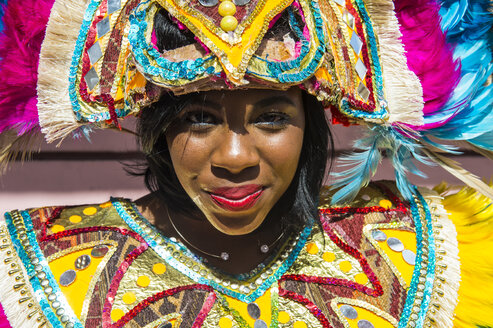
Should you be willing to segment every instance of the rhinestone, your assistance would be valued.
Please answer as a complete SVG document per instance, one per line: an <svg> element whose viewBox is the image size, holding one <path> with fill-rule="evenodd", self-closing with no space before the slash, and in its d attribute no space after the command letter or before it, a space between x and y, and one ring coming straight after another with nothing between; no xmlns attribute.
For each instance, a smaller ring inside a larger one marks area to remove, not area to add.
<svg viewBox="0 0 493 328"><path fill-rule="evenodd" d="M346 10L344 10L342 17L346 24L352 29L354 29L354 16L351 14Z"/></svg>
<svg viewBox="0 0 493 328"><path fill-rule="evenodd" d="M405 262L411 265L415 265L415 261L416 257L415 253L409 250L405 249L406 250L402 251L402 256Z"/></svg>
<svg viewBox="0 0 493 328"><path fill-rule="evenodd" d="M257 319L254 323L254 328L268 328L267 324L263 320Z"/></svg>
<svg viewBox="0 0 493 328"><path fill-rule="evenodd" d="M252 289L256 289L257 287L258 286L254 283L250 283L249 288Z"/></svg>
<svg viewBox="0 0 493 328"><path fill-rule="evenodd" d="M398 239L393 237L391 237L387 239L387 243L390 249L397 252L401 252L404 250L404 246L402 242Z"/></svg>
<svg viewBox="0 0 493 328"><path fill-rule="evenodd" d="M360 82L358 86L357 91L361 98L363 98L364 101L367 101L368 97L369 97L370 93L367 87L361 82Z"/></svg>
<svg viewBox="0 0 493 328"><path fill-rule="evenodd" d="M350 42L350 44L353 49L356 53L357 54L359 54L361 50L363 44L356 32L353 32L352 35Z"/></svg>
<svg viewBox="0 0 493 328"><path fill-rule="evenodd" d="M37 264L39 263L39 259L37 258L35 258L31 260L31 263L36 265Z"/></svg>
<svg viewBox="0 0 493 328"><path fill-rule="evenodd" d="M369 195L365 194L361 196L361 198L366 201L369 201L371 198Z"/></svg>
<svg viewBox="0 0 493 328"><path fill-rule="evenodd" d="M259 276L264 280L268 278L268 275L265 273L263 273Z"/></svg>
<svg viewBox="0 0 493 328"><path fill-rule="evenodd" d="M224 282L223 280L223 285L227 287L230 285L230 282L226 280Z"/></svg>
<svg viewBox="0 0 493 328"><path fill-rule="evenodd" d="M234 4L238 6L242 6L247 4L252 0L233 0Z"/></svg>
<svg viewBox="0 0 493 328"><path fill-rule="evenodd" d="M362 319L364 320L359 320L357 324L358 328L375 328L373 324L370 321L366 320Z"/></svg>
<svg viewBox="0 0 493 328"><path fill-rule="evenodd" d="M260 251L265 254L266 253L269 251L269 247L268 246L264 244L265 245L263 245L260 247Z"/></svg>
<svg viewBox="0 0 493 328"><path fill-rule="evenodd" d="M247 306L247 311L251 318L252 317L253 319L257 319L260 317L261 311L259 307L256 303L249 303Z"/></svg>
<svg viewBox="0 0 493 328"><path fill-rule="evenodd" d="M147 226L142 230L148 234L150 234L152 231L153 230L149 227Z"/></svg>
<svg viewBox="0 0 493 328"><path fill-rule="evenodd" d="M47 297L50 302L52 302L56 300L56 295L52 293L53 294L49 294Z"/></svg>
<svg viewBox="0 0 493 328"><path fill-rule="evenodd" d="M76 278L76 274L75 270L68 270L61 274L59 281L60 285L64 286L68 286L72 284L75 280Z"/></svg>
<svg viewBox="0 0 493 328"><path fill-rule="evenodd" d="M54 309L58 309L61 305L62 304L58 301L54 301L52 304L52 306Z"/></svg>
<svg viewBox="0 0 493 328"><path fill-rule="evenodd" d="M255 282L257 285L261 285L263 282L264 281L260 278L257 278Z"/></svg>
<svg viewBox="0 0 493 328"><path fill-rule="evenodd" d="M97 26L97 31L98 37L101 37L110 31L110 24L109 17L104 18L104 19L97 23L96 28Z"/></svg>
<svg viewBox="0 0 493 328"><path fill-rule="evenodd" d="M68 322L69 318L69 316L67 315L63 315L60 319L62 323ZM69 328L73 327L73 324L69 323L67 323L66 327Z"/></svg>
<svg viewBox="0 0 493 328"><path fill-rule="evenodd" d="M347 305L342 305L340 309L342 313L346 318L351 319L356 319L358 315L357 311L351 306Z"/></svg>
<svg viewBox="0 0 493 328"><path fill-rule="evenodd" d="M56 311L56 313L58 316L62 316L65 312L66 311L62 308L58 308Z"/></svg>
<svg viewBox="0 0 493 328"><path fill-rule="evenodd" d="M109 248L105 245L101 245L94 247L91 251L91 256L96 258L100 258L105 256L109 250Z"/></svg>
<svg viewBox="0 0 493 328"><path fill-rule="evenodd" d="M213 6L217 5L219 0L199 0L199 2L202 6L207 7L213 7Z"/></svg>
<svg viewBox="0 0 493 328"><path fill-rule="evenodd" d="M355 69L358 75L362 80L364 79L366 75L367 69L363 62L362 62L360 58L358 58L358 60L355 66Z"/></svg>
<svg viewBox="0 0 493 328"><path fill-rule="evenodd" d="M269 268L264 272L268 275L271 275L273 272L274 271L270 268Z"/></svg>
<svg viewBox="0 0 493 328"><path fill-rule="evenodd" d="M49 281L46 279L42 279L40 282L41 286L46 287L49 285Z"/></svg>
<svg viewBox="0 0 493 328"><path fill-rule="evenodd" d="M99 42L96 42L95 44L90 47L87 51L90 61L91 64L93 64L99 60L102 56L102 51Z"/></svg>
<svg viewBox="0 0 493 328"><path fill-rule="evenodd" d="M194 265L196 266L193 266L192 270L196 272L197 272L201 269L200 268L198 265Z"/></svg>
<svg viewBox="0 0 493 328"><path fill-rule="evenodd" d="M40 279L45 279L46 277L46 273L44 272L38 272L36 276Z"/></svg>
<svg viewBox="0 0 493 328"><path fill-rule="evenodd" d="M377 229L371 232L372 238L373 238L378 241L385 241L387 238L386 234L382 231Z"/></svg>
<svg viewBox="0 0 493 328"><path fill-rule="evenodd" d="M108 14L111 14L116 11L120 9L121 5L121 0L108 0L107 2Z"/></svg>
<svg viewBox="0 0 493 328"><path fill-rule="evenodd" d="M239 286L237 285L239 284L233 283L231 285L231 289L238 289Z"/></svg>
<svg viewBox="0 0 493 328"><path fill-rule="evenodd" d="M47 294L48 294L52 293L53 289L53 288L49 286L49 287L44 288L44 292Z"/></svg>
<svg viewBox="0 0 493 328"><path fill-rule="evenodd" d="M66 328L73 328L74 326L74 324L70 322L68 323L67 323ZM67 318L67 322L68 321L68 316L63 316L62 319L65 317Z"/></svg>
<svg viewBox="0 0 493 328"><path fill-rule="evenodd" d="M99 77L93 66L87 73L84 78L89 89L90 90L92 90L96 85L99 81Z"/></svg>
<svg viewBox="0 0 493 328"><path fill-rule="evenodd" d="M226 252L222 252L220 256L222 260L226 261L229 260L229 254Z"/></svg>
<svg viewBox="0 0 493 328"><path fill-rule="evenodd" d="M75 268L79 270L82 270L86 268L90 265L91 261L91 257L89 255L85 254L78 257L75 262Z"/></svg>
<svg viewBox="0 0 493 328"><path fill-rule="evenodd" d="M250 288L249 288L246 286L241 286L240 288L240 292L247 294L250 293Z"/></svg>

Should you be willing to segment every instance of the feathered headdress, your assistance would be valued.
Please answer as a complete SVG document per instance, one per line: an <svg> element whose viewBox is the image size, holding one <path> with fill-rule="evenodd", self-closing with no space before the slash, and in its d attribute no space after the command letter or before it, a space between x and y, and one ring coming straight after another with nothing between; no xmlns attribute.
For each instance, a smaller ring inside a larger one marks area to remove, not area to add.
<svg viewBox="0 0 493 328"><path fill-rule="evenodd" d="M4 4L0 42L0 167L17 154L28 150L37 136L43 136L49 143L72 134L86 134L92 129L117 125L120 118L138 114L140 109L156 101L163 92L184 93L217 89L269 88L282 90L297 85L317 97L332 114L334 123L367 125L368 135L355 143L356 152L343 158L344 172L336 174L335 188L340 188L332 200L337 203L351 199L371 178L383 153L390 157L395 168L397 183L405 199L412 197L407 173L421 174L413 164L413 160L436 163L493 199L493 190L442 154L458 150L443 141L453 140L493 159L493 135L492 86L488 83L493 69L491 50L488 38L492 23L488 0L451 1L419 0L161 0L88 0L84 1L54 0L11 0ZM160 40L154 26L163 18L191 37L188 44L175 48L169 40Z"/></svg>

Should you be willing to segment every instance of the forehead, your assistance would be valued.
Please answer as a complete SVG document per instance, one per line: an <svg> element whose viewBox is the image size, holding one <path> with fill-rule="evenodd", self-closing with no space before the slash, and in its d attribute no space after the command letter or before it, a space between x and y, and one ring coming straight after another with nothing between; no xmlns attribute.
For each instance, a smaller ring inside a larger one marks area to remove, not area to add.
<svg viewBox="0 0 493 328"><path fill-rule="evenodd" d="M280 90L252 89L244 90L209 91L197 93L193 98L194 101L206 101L220 104L232 102L239 104L241 103L246 104L254 104L265 99L278 99L281 101L285 99L297 106L302 104L301 90L298 88L292 88L284 91Z"/></svg>

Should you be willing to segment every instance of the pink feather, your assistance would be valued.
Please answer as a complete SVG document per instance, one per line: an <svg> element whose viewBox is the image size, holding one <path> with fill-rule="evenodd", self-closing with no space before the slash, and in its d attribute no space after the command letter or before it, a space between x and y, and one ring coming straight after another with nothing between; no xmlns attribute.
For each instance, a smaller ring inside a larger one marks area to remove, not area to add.
<svg viewBox="0 0 493 328"><path fill-rule="evenodd" d="M10 129L16 129L19 136L38 127L37 103L36 92L39 56L42 42L44 38L46 27L54 0L11 0L4 9L5 13L3 19L4 28L0 35L0 133Z"/></svg>
<svg viewBox="0 0 493 328"><path fill-rule="evenodd" d="M453 49L446 41L445 35L440 27L439 4L433 0L394 0L396 14L401 26L402 39L406 53L408 66L419 78L423 88L424 98L424 116L432 115L444 105L452 93L460 78L460 62L453 60Z"/></svg>

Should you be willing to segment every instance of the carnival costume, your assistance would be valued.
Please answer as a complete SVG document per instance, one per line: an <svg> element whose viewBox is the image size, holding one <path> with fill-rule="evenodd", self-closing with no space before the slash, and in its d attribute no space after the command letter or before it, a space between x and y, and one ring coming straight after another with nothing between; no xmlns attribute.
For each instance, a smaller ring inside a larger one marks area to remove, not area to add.
<svg viewBox="0 0 493 328"><path fill-rule="evenodd" d="M487 1L377 0L85 0L11 0L4 5L0 46L0 166L31 149L39 135L51 142L73 135L88 135L92 129L120 127L119 120L157 101L164 92L179 94L217 89L287 89L296 85L313 95L331 112L334 123L367 125L368 133L355 143L356 152L341 159L346 170L335 175L335 185L320 192L320 226L308 224L285 237L268 260L249 273L233 276L204 264L203 260L175 239L163 235L144 218L130 200L114 198L108 203L71 207L49 207L7 213L0 225L0 302L6 315L0 314L0 327L195 327L458 327L493 326L492 274L493 268L492 188L443 155L467 147L493 159L492 86L487 83L493 67L487 36L492 20ZM471 186L443 199L444 185L431 192L409 184L406 173L420 174L412 160L438 164ZM180 30L193 34L195 42L177 49L159 48L153 26L156 14L164 10ZM369 183L384 152L394 165L397 183ZM271 33L281 15L288 16L289 30L282 34Z"/></svg>

